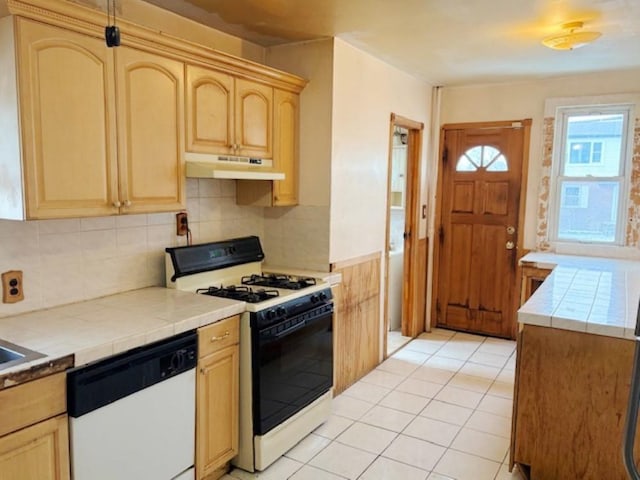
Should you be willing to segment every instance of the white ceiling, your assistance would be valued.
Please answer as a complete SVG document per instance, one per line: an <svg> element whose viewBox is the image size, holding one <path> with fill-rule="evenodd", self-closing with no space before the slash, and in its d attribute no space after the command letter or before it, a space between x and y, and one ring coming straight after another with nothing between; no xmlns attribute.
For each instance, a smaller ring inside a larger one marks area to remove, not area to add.
<svg viewBox="0 0 640 480"><path fill-rule="evenodd" d="M507 81L594 71L616 70L640 67L640 0L146 0L152 3L197 21L264 46L332 36L338 37L407 72L424 79L434 85L449 85ZM591 45L571 51L552 51L540 44L541 38L559 32L561 23L577 20L585 21L585 29L602 32L602 37Z"/></svg>

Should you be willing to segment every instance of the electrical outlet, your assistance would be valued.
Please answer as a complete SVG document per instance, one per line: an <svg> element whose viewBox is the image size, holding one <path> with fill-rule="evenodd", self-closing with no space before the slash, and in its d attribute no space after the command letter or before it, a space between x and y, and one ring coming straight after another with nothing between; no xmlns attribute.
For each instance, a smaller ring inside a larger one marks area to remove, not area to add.
<svg viewBox="0 0 640 480"><path fill-rule="evenodd" d="M184 236L188 234L188 221L187 212L180 212L176 214L176 236Z"/></svg>
<svg viewBox="0 0 640 480"><path fill-rule="evenodd" d="M15 303L24 300L23 283L23 272L19 270L8 271L1 274L3 293L3 303Z"/></svg>

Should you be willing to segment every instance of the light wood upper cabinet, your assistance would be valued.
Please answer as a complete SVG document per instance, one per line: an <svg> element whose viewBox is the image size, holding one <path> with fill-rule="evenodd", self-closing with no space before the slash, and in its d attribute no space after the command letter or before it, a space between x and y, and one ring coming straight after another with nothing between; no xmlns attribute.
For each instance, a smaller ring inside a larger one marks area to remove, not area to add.
<svg viewBox="0 0 640 480"><path fill-rule="evenodd" d="M118 158L121 208L128 213L160 211L173 211L183 208L185 203L183 161L183 93L184 63L125 47L115 49L117 84Z"/></svg>
<svg viewBox="0 0 640 480"><path fill-rule="evenodd" d="M239 389L239 317L235 316L199 330L199 353L197 385L196 424L196 476L198 480L219 478L226 472L222 467L238 453Z"/></svg>
<svg viewBox="0 0 640 480"><path fill-rule="evenodd" d="M21 18L0 20L0 36L8 45L1 46L0 63L17 71L18 83L6 76L9 87L0 93L0 127L10 126L0 136L0 171L6 171L11 185L0 184L0 194L12 207L0 206L0 218L31 219L77 217L180 210L185 206L184 153L184 63L123 46L116 49L108 49L102 40L70 30Z"/></svg>
<svg viewBox="0 0 640 480"><path fill-rule="evenodd" d="M299 146L298 142L299 132L299 95L274 88L273 117L273 169L285 173L285 180L264 181L242 180L237 180L237 203L242 205L273 206L292 206L298 204L298 184Z"/></svg>
<svg viewBox="0 0 640 480"><path fill-rule="evenodd" d="M113 204L118 198L114 105L113 56L99 40L77 33L35 22L18 20L18 56L20 87L20 102L27 211L28 218L47 218L113 214L119 211Z"/></svg>
<svg viewBox="0 0 640 480"><path fill-rule="evenodd" d="M69 456L68 420L66 415L61 415L0 438L0 478L5 479L36 480L70 480Z"/></svg>
<svg viewBox="0 0 640 480"><path fill-rule="evenodd" d="M274 168L285 173L285 179L280 181L273 181L273 206L289 206L298 204L298 146L299 124L299 95L279 90L275 90L274 95Z"/></svg>
<svg viewBox="0 0 640 480"><path fill-rule="evenodd" d="M296 146L286 146L283 118L291 125L292 103L307 83L302 78L146 28L123 19L119 21L124 44L111 50L104 43L104 13L75 3L22 0L7 2L10 15L0 18L0 191L0 218L17 220L93 216L132 213L171 211L185 208L184 156L191 154L223 154L272 159L277 150L281 169L289 171ZM269 181L268 205L295 205L295 174L289 176L275 191ZM292 95L291 102L274 106L274 93L279 103L282 95ZM296 140L297 132L289 137Z"/></svg>
<svg viewBox="0 0 640 480"><path fill-rule="evenodd" d="M186 69L186 125L187 151L199 153L210 153L233 154L234 137L233 133L234 125L233 113L234 109L234 80L232 76L216 71L194 66L188 65Z"/></svg>
<svg viewBox="0 0 640 480"><path fill-rule="evenodd" d="M236 79L235 84L236 88L235 97L235 127L236 151L239 155L263 158L272 158L273 154L272 145L273 88L252 81L241 79Z"/></svg>
<svg viewBox="0 0 640 480"><path fill-rule="evenodd" d="M271 158L273 154L272 142L273 116L273 88L250 80L238 79L219 71L187 65L186 118L187 151L197 153L224 154L265 158Z"/></svg>

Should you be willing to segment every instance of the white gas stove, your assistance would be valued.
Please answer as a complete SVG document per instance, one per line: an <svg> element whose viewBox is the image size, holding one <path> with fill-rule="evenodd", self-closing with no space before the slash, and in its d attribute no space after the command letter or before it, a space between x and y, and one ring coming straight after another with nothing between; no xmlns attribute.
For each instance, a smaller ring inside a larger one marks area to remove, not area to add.
<svg viewBox="0 0 640 480"><path fill-rule="evenodd" d="M289 275L263 274L261 266L264 255L258 237L245 237L218 242L166 249L166 285L170 288L245 301L246 310L241 319L240 362L240 421L239 452L233 463L248 471L263 470L328 418L331 408L333 369L333 346L332 335L333 303L329 284L319 279Z"/></svg>

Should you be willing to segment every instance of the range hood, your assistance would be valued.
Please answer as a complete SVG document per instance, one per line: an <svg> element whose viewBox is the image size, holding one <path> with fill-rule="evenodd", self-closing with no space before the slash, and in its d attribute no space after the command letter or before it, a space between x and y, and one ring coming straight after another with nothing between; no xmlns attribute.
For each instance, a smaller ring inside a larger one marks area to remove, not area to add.
<svg viewBox="0 0 640 480"><path fill-rule="evenodd" d="M186 170L186 176L190 178L240 179L245 180L285 180L285 173L273 170L272 165L272 160L237 156L223 155L214 155L187 153L185 154Z"/></svg>

